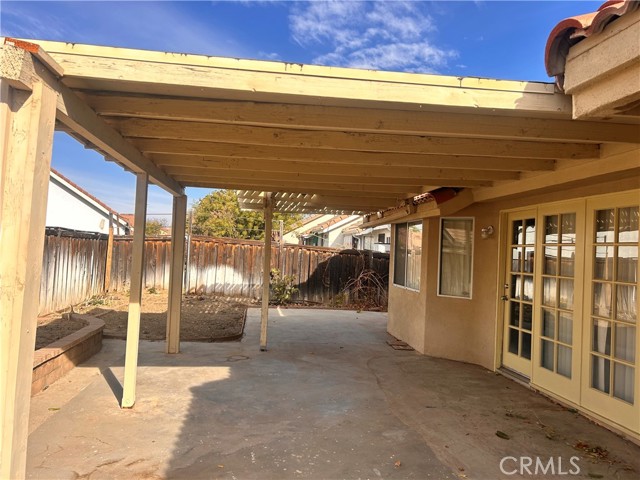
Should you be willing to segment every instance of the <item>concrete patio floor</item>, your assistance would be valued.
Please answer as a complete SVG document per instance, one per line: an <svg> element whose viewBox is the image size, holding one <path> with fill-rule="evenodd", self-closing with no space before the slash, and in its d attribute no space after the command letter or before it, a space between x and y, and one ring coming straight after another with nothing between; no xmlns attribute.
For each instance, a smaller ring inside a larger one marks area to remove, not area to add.
<svg viewBox="0 0 640 480"><path fill-rule="evenodd" d="M576 455L581 474L562 478L637 479L640 471L640 448L510 380L476 366L422 356L412 351L397 351L386 345L386 315L378 313L296 309L271 311L268 352L259 352L259 310L249 310L243 341L230 343L182 343L183 354L165 355L163 342L141 342L136 406L129 411L118 408L125 342L105 339L102 352L32 399L27 477L46 479L180 478L279 479L452 478L491 479L519 477L501 473L500 462L503 457L539 457L546 463L550 457L560 458L565 472L571 468L570 458ZM585 445L607 453L595 458L587 454ZM510 472L518 466L510 459L504 466ZM524 475L528 478L553 478L553 475ZM498 438L496 431L506 432L510 439ZM581 441L583 449L573 448Z"/></svg>

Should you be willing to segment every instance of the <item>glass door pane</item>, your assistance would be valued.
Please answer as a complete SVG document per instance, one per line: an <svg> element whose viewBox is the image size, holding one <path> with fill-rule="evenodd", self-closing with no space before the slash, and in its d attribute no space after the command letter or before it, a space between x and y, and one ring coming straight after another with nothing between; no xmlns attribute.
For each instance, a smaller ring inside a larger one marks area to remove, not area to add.
<svg viewBox="0 0 640 480"><path fill-rule="evenodd" d="M594 233L591 253L593 260L591 314L590 387L604 394L633 405L637 400L635 396L636 362L637 314L638 227L639 206L620 208L612 208L596 210L594 216Z"/></svg>
<svg viewBox="0 0 640 480"><path fill-rule="evenodd" d="M541 273L542 293L540 312L539 316L542 320L540 327L540 366L545 369L558 375L571 379L572 375L573 351L573 323L574 319L573 302L574 292L575 238L576 213L563 213L543 216L544 234L542 238L543 243L541 247L544 254Z"/></svg>
<svg viewBox="0 0 640 480"><path fill-rule="evenodd" d="M533 315L536 225L535 215L523 215L516 219L512 219L509 224L509 244L508 248L509 256L506 267L505 302L505 353L502 364L530 377L532 350Z"/></svg>

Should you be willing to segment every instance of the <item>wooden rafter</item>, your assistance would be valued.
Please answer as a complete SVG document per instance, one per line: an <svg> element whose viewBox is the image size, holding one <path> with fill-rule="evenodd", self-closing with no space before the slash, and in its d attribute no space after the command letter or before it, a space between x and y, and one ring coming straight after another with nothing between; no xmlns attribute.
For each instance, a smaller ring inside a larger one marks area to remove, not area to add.
<svg viewBox="0 0 640 480"><path fill-rule="evenodd" d="M367 108L363 109L310 105L181 99L175 98L151 99L141 96L105 95L84 94L84 98L99 114L105 116L190 121L314 130L342 131L414 135L455 136L520 140L527 139L547 141L610 142L637 142L640 126L628 124L616 124L601 121L577 122L567 119L556 119L431 111L402 111Z"/></svg>
<svg viewBox="0 0 640 480"><path fill-rule="evenodd" d="M304 182L312 184L332 184L336 183L362 185L412 186L437 183L445 183L450 186L470 187L475 186L489 186L493 184L490 180L472 179L460 176L440 174L425 178L398 178L378 176L346 176L340 175L339 171L335 174L273 172L269 171L243 171L216 169L204 169L184 167L171 167L166 169L168 173L180 181L188 181L192 178L230 180L235 179L239 181L243 180L258 182L262 180L267 181L281 181Z"/></svg>
<svg viewBox="0 0 640 480"><path fill-rule="evenodd" d="M292 148L311 148L327 150L367 151L372 152L456 155L509 156L509 157L555 159L560 158L597 158L599 154L599 145L582 143L540 142L514 140L476 139L457 137L443 137L408 135L397 136L388 134L298 130L291 129L204 123L205 122L181 122L161 120L129 119L113 123L123 136L127 137L166 140L185 140L210 143L209 148L214 151L218 143L269 146Z"/></svg>
<svg viewBox="0 0 640 480"><path fill-rule="evenodd" d="M306 170L310 164L331 164L330 168L335 169L339 166L358 165L366 167L384 167L388 170L407 167L430 168L443 168L512 171L528 171L553 170L556 162L551 160L532 158L492 157L452 155L395 154L391 153L342 151L337 155L329 155L325 152L308 148L288 148L217 144L213 150L198 142L187 142L176 140L162 142L139 140L135 142L161 166L197 165L207 166L211 162L226 160L232 163L248 160L267 161L289 161L306 163L297 167ZM295 163L290 170L295 171Z"/></svg>
<svg viewBox="0 0 640 480"><path fill-rule="evenodd" d="M445 179L512 180L519 178L519 173L514 171L473 169L422 167L407 167L400 169L390 168L382 166L342 164L323 162L304 162L280 160L272 160L265 164L264 160L257 159L237 158L206 157L202 158L186 155L153 155L151 158L166 171L171 174L178 172L192 172L196 173L230 171L246 171L257 172L263 170L266 166L270 172L285 172L300 171L306 174L365 177L382 177L388 179L408 177L423 179L432 178Z"/></svg>
<svg viewBox="0 0 640 480"><path fill-rule="evenodd" d="M178 180L192 186L209 185L209 188L223 188L256 190L285 191L321 194L323 192L341 193L346 196L376 193L405 197L414 194L422 193L423 186L418 184L410 185L369 184L357 183L336 183L335 179L329 182L323 183L293 180L289 178L285 179L274 179L266 180L259 178L250 179L244 178L219 178L200 175L182 175L177 177Z"/></svg>

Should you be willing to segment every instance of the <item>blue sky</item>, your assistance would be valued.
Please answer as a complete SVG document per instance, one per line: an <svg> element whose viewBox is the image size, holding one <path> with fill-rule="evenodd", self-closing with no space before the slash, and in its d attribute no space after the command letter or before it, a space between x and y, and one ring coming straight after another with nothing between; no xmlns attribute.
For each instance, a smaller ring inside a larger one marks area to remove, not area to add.
<svg viewBox="0 0 640 480"><path fill-rule="evenodd" d="M280 1L79 2L2 1L0 5L0 31L3 36L64 41L145 49L351 67L523 80L549 81L544 70L544 48L549 31L563 18L596 10L601 2L567 1L518 2L498 1L396 1L379 2L347 1L288 2ZM56 133L52 166L121 213L132 212L134 202L134 177L63 134ZM153 185L149 192L148 214L154 216L171 212L171 196ZM209 191L200 189L187 189L191 203Z"/></svg>

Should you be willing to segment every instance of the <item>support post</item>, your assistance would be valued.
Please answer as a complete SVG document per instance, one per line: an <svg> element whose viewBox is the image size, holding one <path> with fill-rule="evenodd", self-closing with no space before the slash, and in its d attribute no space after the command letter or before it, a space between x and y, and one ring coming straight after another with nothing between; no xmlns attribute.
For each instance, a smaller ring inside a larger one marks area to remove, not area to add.
<svg viewBox="0 0 640 480"><path fill-rule="evenodd" d="M109 228L108 237L106 258L105 271L105 282L104 287L106 293L110 290L112 259L113 250L114 230L113 214L111 212L109 215Z"/></svg>
<svg viewBox="0 0 640 480"><path fill-rule="evenodd" d="M167 326L167 338L166 351L170 354L175 354L180 352L180 332L181 310L184 268L185 249L187 196L174 196L173 203L171 241L171 257L169 283Z"/></svg>
<svg viewBox="0 0 640 480"><path fill-rule="evenodd" d="M190 267L191 251L191 244L193 225L193 210L191 209L188 215L189 219L187 236L186 255L186 271L184 277L185 287L184 285L185 292L189 293L190 285L190 279L191 271Z"/></svg>
<svg viewBox="0 0 640 480"><path fill-rule="evenodd" d="M263 262L263 288L262 299L261 320L260 351L267 351L267 336L268 316L269 304L270 282L271 250L272 222L273 207L272 198L272 194L265 192L264 197L264 210L265 232Z"/></svg>
<svg viewBox="0 0 640 480"><path fill-rule="evenodd" d="M135 401L140 325L142 286L144 259L145 235L148 183L148 175L144 173L138 173L136 183L135 211L130 288L130 298L128 316L124 375L123 396L121 404L122 408L132 408Z"/></svg>
<svg viewBox="0 0 640 480"><path fill-rule="evenodd" d="M279 267L281 275L284 276L284 270L285 266L284 257L284 239L283 241L284 233L284 221L279 219Z"/></svg>
<svg viewBox="0 0 640 480"><path fill-rule="evenodd" d="M51 156L56 111L57 93L41 82L34 82L31 92L14 89L2 78L0 89L0 232L0 321L0 478L25 478L30 400L40 281L43 254L46 210Z"/></svg>

